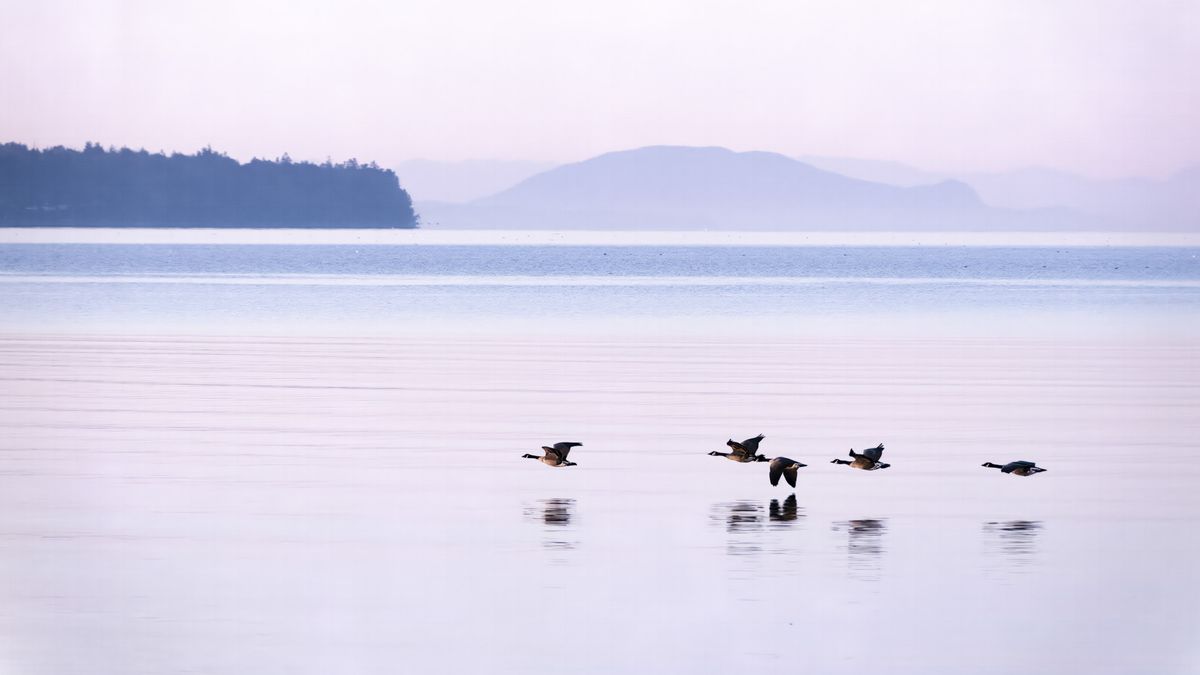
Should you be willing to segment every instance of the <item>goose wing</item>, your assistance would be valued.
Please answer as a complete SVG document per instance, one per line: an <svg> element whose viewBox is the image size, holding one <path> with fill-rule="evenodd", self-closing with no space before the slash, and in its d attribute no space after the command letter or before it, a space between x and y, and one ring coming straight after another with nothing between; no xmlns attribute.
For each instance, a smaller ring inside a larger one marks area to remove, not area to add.
<svg viewBox="0 0 1200 675"><path fill-rule="evenodd" d="M777 486L780 478L785 472L785 467L793 463L790 459L780 457L771 460L769 464L769 477L772 486Z"/></svg>
<svg viewBox="0 0 1200 675"><path fill-rule="evenodd" d="M555 448L547 446L542 446L543 451L546 458L553 459L557 462L561 462L564 458Z"/></svg>
<svg viewBox="0 0 1200 675"><path fill-rule="evenodd" d="M859 453L875 462L880 461L884 449L884 445L882 443L875 447L866 449Z"/></svg>
<svg viewBox="0 0 1200 675"><path fill-rule="evenodd" d="M797 476L798 472L798 466L793 461L788 467L784 469L783 474L789 485L794 488L796 487Z"/></svg>
<svg viewBox="0 0 1200 675"><path fill-rule="evenodd" d="M1002 473L1010 473L1020 468L1028 469L1036 467L1034 462L1022 460L1012 461L1001 468Z"/></svg>
<svg viewBox="0 0 1200 675"><path fill-rule="evenodd" d="M747 455L747 449L742 445L744 444L729 439L726 444L731 448L733 454L742 455Z"/></svg>
<svg viewBox="0 0 1200 675"><path fill-rule="evenodd" d="M553 446L553 450L562 460L566 460L571 448L583 445L577 442L558 442Z"/></svg>
<svg viewBox="0 0 1200 675"><path fill-rule="evenodd" d="M753 438L746 439L740 444L748 453L752 455L757 453L760 441L764 439L764 435L760 434Z"/></svg>
<svg viewBox="0 0 1200 675"><path fill-rule="evenodd" d="M769 466L769 473L772 486L777 486L780 478L782 475L792 487L796 487L797 472L799 467L799 463L787 457L778 457L771 460Z"/></svg>

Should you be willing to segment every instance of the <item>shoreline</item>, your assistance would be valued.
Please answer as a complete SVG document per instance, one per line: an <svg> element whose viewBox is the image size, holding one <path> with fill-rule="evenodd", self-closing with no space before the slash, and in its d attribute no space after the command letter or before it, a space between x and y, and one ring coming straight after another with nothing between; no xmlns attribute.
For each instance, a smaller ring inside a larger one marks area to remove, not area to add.
<svg viewBox="0 0 1200 675"><path fill-rule="evenodd" d="M74 244L185 245L189 244L332 245L503 246L693 246L800 247L870 246L885 247L917 246L934 247L1200 247L1200 233L1168 232L882 232L648 231L460 230L403 229L172 228L0 228L0 244Z"/></svg>

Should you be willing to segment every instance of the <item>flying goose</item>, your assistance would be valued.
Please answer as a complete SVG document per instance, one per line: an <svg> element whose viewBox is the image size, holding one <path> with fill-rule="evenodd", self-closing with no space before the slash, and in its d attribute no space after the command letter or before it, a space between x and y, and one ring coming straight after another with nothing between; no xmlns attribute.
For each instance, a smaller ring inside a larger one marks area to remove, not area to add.
<svg viewBox="0 0 1200 675"><path fill-rule="evenodd" d="M1002 473L1023 476L1030 476L1040 472L1046 471L1046 469L1039 467L1033 462L1022 460L1018 460L1002 465L989 462L982 464L983 467L1000 469Z"/></svg>
<svg viewBox="0 0 1200 675"><path fill-rule="evenodd" d="M765 438L761 433L758 436L745 440L740 443L729 439L726 444L733 450L729 453L724 453L716 451L710 451L709 456L719 456L724 457L730 460L743 463L769 461L765 456L757 454L758 447L761 440Z"/></svg>
<svg viewBox="0 0 1200 675"><path fill-rule="evenodd" d="M875 447L866 449L861 453L856 453L852 448L849 453L850 457L854 458L853 461L834 459L831 463L849 465L853 468L865 470L873 470L890 468L890 464L880 462L884 447L882 443Z"/></svg>
<svg viewBox="0 0 1200 675"><path fill-rule="evenodd" d="M769 476L772 486L777 486L782 475L793 489L796 485L797 473L798 469L807 465L785 457L777 457L769 461Z"/></svg>
<svg viewBox="0 0 1200 675"><path fill-rule="evenodd" d="M525 454L521 457L536 459L552 467L576 466L578 464L566 460L571 448L583 445L577 442L557 442L553 447L543 446L544 455L540 456L532 454Z"/></svg>

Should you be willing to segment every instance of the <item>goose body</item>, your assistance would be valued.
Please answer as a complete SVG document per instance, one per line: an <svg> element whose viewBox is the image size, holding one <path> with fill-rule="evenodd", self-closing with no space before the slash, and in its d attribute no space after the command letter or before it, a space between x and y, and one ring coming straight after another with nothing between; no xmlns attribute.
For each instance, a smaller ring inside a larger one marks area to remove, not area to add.
<svg viewBox="0 0 1200 675"><path fill-rule="evenodd" d="M731 452L725 453L714 451L707 453L711 456L720 456L732 461L743 463L769 461L766 457L757 453L760 441L764 439L764 435L760 434L758 436L739 442L729 439L726 444L731 448Z"/></svg>
<svg viewBox="0 0 1200 675"><path fill-rule="evenodd" d="M881 442L878 446L866 449L860 453L856 453L852 448L848 454L853 460L846 460L834 459L831 463L848 465L852 468L864 470L876 470L889 468L890 464L880 462L884 447Z"/></svg>
<svg viewBox="0 0 1200 675"><path fill-rule="evenodd" d="M576 442L559 442L551 446L542 446L543 455L526 454L521 456L524 458L536 459L552 467L576 466L577 464L573 462L567 461L567 457L573 447L581 446L583 444Z"/></svg>
<svg viewBox="0 0 1200 675"><path fill-rule="evenodd" d="M769 477L772 486L777 486L779 482L780 476L784 477L789 485L794 488L796 485L797 473L798 469L807 465L785 457L777 457L769 461Z"/></svg>
<svg viewBox="0 0 1200 675"><path fill-rule="evenodd" d="M1003 465L987 462L982 465L983 467L1000 469L1002 473L1020 476L1030 476L1047 470L1038 466L1033 462L1022 460L1017 460Z"/></svg>

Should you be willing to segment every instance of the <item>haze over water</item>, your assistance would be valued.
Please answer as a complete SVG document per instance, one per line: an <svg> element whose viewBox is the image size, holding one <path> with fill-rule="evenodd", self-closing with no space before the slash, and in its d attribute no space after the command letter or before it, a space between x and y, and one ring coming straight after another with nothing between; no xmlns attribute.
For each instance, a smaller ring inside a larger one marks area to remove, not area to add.
<svg viewBox="0 0 1200 675"><path fill-rule="evenodd" d="M1200 250L1186 247L500 246L462 244L445 246L0 244L0 580L0 671L17 673L480 672L725 672L780 667L826 673L1188 673L1200 669L1200 591L1187 572L1200 562L1197 448L1200 396ZM804 461L796 489L769 486L765 464L736 465L705 453L761 432L763 453ZM559 440L581 441L571 468L553 469L519 456ZM891 469L868 473L828 463L881 441ZM1031 459L1050 470L1033 478L1004 476L980 463Z"/></svg>

